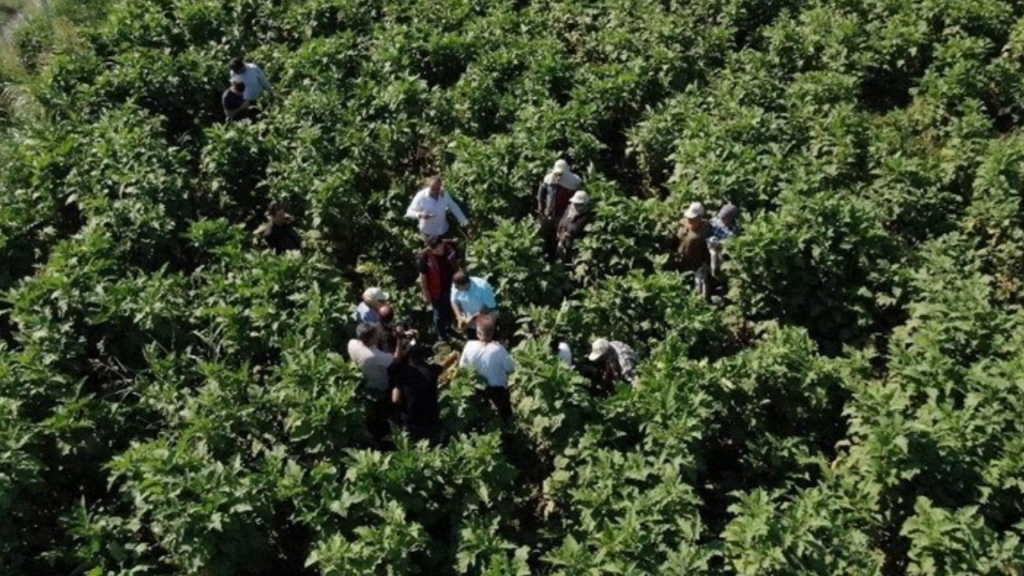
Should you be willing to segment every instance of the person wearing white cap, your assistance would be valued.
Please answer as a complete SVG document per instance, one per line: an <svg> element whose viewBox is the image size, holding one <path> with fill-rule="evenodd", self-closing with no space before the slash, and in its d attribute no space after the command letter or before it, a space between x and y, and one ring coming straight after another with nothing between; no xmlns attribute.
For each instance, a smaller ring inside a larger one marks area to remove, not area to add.
<svg viewBox="0 0 1024 576"><path fill-rule="evenodd" d="M621 380L633 382L636 375L636 354L628 345L618 341L610 341L604 338L596 338L592 344L592 350L588 358L592 362L596 363L602 372L602 379L606 384Z"/></svg>
<svg viewBox="0 0 1024 576"><path fill-rule="evenodd" d="M698 291L704 298L708 297L707 278L711 263L711 255L707 240L712 236L712 228L706 217L705 207L699 202L694 202L687 209L677 234L680 241L677 258L682 270L695 273L695 284Z"/></svg>
<svg viewBox="0 0 1024 576"><path fill-rule="evenodd" d="M443 181L438 175L428 180L428 186L416 194L406 212L406 217L419 220L419 230L425 238L436 236L444 236L450 231L446 213L451 212L463 227L467 227L469 223L461 208L443 188Z"/></svg>
<svg viewBox="0 0 1024 576"><path fill-rule="evenodd" d="M355 318L359 323L363 324L376 325L380 324L380 310L389 300L388 294L378 287L373 287L365 290L362 295L362 300L356 309Z"/></svg>
<svg viewBox="0 0 1024 576"><path fill-rule="evenodd" d="M570 205L559 223L557 232L558 244L557 252L560 259L566 263L571 262L573 255L573 246L576 240L583 236L586 228L593 219L593 212L590 206L590 199L588 194L582 190L576 192L570 200Z"/></svg>

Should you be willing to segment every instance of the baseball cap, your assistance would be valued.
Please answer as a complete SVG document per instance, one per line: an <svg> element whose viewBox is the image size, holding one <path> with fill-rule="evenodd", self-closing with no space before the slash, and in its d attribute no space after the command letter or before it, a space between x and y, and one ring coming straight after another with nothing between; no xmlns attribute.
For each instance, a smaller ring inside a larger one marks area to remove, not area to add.
<svg viewBox="0 0 1024 576"><path fill-rule="evenodd" d="M606 354L611 347L610 343L607 339L599 338L592 343L592 350L588 358L592 361L596 361Z"/></svg>

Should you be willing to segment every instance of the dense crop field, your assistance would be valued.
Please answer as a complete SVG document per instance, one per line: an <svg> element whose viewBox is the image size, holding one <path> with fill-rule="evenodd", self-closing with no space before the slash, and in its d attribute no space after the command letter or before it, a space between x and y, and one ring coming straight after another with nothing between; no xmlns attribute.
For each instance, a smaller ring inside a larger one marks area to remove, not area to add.
<svg viewBox="0 0 1024 576"><path fill-rule="evenodd" d="M641 575L1023 575L1024 567L1024 159L1024 3L1013 0L93 0L58 2L14 32L0 70L0 575ZM379 450L365 429L368 400L344 351L354 327L350 314L364 287L382 286L425 333L430 321L415 283L419 236L404 208L425 177L436 172L468 212L475 230L466 243L471 269L497 287L505 331L520 367L510 383L516 418L507 428L475 394L476 380L461 372L441 393L446 443ZM673 230L686 205L740 205L745 233L728 245L729 298L706 304L671 262ZM584 177L598 215L571 265L546 263L530 212L537 183L560 156ZM557 330L583 358L594 336L630 342L641 357L639 384L603 396L549 354L547 338ZM275 83L259 123L224 124L219 99L230 58L244 52ZM251 237L270 201L288 202L304 241L303 252L277 256Z"/></svg>

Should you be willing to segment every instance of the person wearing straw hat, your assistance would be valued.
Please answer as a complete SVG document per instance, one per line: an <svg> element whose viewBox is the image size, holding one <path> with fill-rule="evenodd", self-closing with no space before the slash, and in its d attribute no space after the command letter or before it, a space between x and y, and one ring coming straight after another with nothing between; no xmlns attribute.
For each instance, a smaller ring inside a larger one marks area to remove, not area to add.
<svg viewBox="0 0 1024 576"><path fill-rule="evenodd" d="M610 341L604 338L596 338L592 344L592 349L588 359L596 364L601 373L601 380L606 384L624 380L633 384L636 374L636 354L628 345L619 341Z"/></svg>
<svg viewBox="0 0 1024 576"><path fill-rule="evenodd" d="M711 224L707 221L705 207L699 202L693 202L688 208L684 215L684 219L677 233L680 242L677 259L683 271L694 272L696 289L703 297L708 298L707 277L709 273L711 262L711 255L708 240L712 235Z"/></svg>
<svg viewBox="0 0 1024 576"><path fill-rule="evenodd" d="M570 200L570 205L558 225L557 236L558 243L557 252L560 259L565 263L571 262L573 257L573 248L575 241L584 235L586 227L590 224L594 216L591 208L589 195L584 191L577 191Z"/></svg>
<svg viewBox="0 0 1024 576"><path fill-rule="evenodd" d="M356 308L355 317L357 321L364 324L379 325L381 321L380 312L381 308L389 302L389 298L388 294L378 287L372 287L367 289L363 292L361 301Z"/></svg>

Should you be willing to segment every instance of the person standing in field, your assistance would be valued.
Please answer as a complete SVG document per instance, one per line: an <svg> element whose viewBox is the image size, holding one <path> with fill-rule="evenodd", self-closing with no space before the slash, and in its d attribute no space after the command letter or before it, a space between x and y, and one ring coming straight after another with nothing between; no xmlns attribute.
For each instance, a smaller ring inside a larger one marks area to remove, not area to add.
<svg viewBox="0 0 1024 576"><path fill-rule="evenodd" d="M738 222L739 208L728 202L720 209L716 218L711 220L711 235L708 240L708 244L710 255L709 293L724 295L726 288L725 280L721 272L721 267L727 242L740 234Z"/></svg>
<svg viewBox="0 0 1024 576"><path fill-rule="evenodd" d="M390 411L391 405L388 398L389 380L388 371L394 360L393 355L380 350L381 330L377 325L361 324L356 329L356 338L348 341L347 352L362 374L366 390L371 398L371 403L367 416L367 426L372 436L379 441L387 435L389 428Z"/></svg>
<svg viewBox="0 0 1024 576"><path fill-rule="evenodd" d="M570 205L558 224L557 233L557 255L566 264L571 263L574 255L573 249L576 241L584 235L587 226L592 222L594 214L591 208L589 195L583 191L577 191L570 200Z"/></svg>
<svg viewBox="0 0 1024 576"><path fill-rule="evenodd" d="M476 335L476 325L479 319L486 318L496 319L498 307L494 291L488 282L481 278L468 276L465 272L461 271L454 274L450 301L451 307L460 328L466 330L466 338L471 341Z"/></svg>
<svg viewBox="0 0 1024 576"><path fill-rule="evenodd" d="M246 63L242 58L238 57L231 60L229 65L230 75L229 79L233 83L237 81L244 84L244 88L243 97L250 105L254 105L265 91L270 90L271 86L264 73L256 64L250 63Z"/></svg>
<svg viewBox="0 0 1024 576"><path fill-rule="evenodd" d="M406 217L418 220L420 233L426 238L434 236L446 237L450 232L446 213L451 212L463 227L468 227L469 222L462 210L450 195L443 188L443 181L438 175L428 180L428 186L417 193L414 197L406 212Z"/></svg>
<svg viewBox="0 0 1024 576"><path fill-rule="evenodd" d="M268 220L256 230L255 235L263 241L278 254L294 250L300 250L302 245L300 236L291 225L292 218L281 204L273 203L269 206L267 213Z"/></svg>
<svg viewBox="0 0 1024 576"><path fill-rule="evenodd" d="M708 240L712 235L712 228L705 216L706 212L704 206L698 202L693 202L685 213L677 234L680 241L677 257L678 262L682 270L694 273L696 291L705 298L709 297L707 278L710 272L711 256Z"/></svg>
<svg viewBox="0 0 1024 576"><path fill-rule="evenodd" d="M405 431L413 441L428 440L433 444L437 439L440 422L440 412L438 398L438 389L441 376L459 360L458 352L450 353L440 365L429 361L429 354L425 348L413 344L406 338L401 338L393 361L388 370L388 376L391 387L391 402L400 409L402 425Z"/></svg>
<svg viewBox="0 0 1024 576"><path fill-rule="evenodd" d="M558 160L552 170L544 178L537 191L537 215L540 228L540 232L544 245L545 254L550 262L556 257L558 224L569 205L572 194L578 190L581 184L580 178L569 170L568 164L563 160Z"/></svg>
<svg viewBox="0 0 1024 576"><path fill-rule="evenodd" d="M454 318L451 302L452 285L455 274L462 269L462 263L458 248L455 242L443 239L439 236L431 236L427 241L426 246L417 259L417 266L422 299L432 306L435 332L440 339L447 340L452 336L451 326Z"/></svg>
<svg viewBox="0 0 1024 576"><path fill-rule="evenodd" d="M475 373L486 381L485 396L495 408L502 419L508 421L513 417L507 377L515 370L515 364L509 352L499 343L494 340L496 325L494 318L485 315L476 322L476 339L467 343L462 352L459 362L460 367L471 367Z"/></svg>

